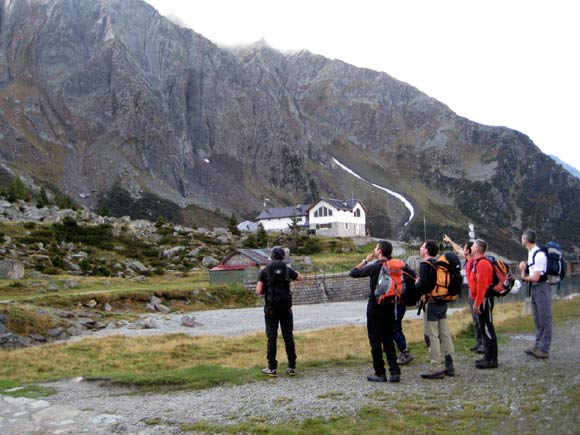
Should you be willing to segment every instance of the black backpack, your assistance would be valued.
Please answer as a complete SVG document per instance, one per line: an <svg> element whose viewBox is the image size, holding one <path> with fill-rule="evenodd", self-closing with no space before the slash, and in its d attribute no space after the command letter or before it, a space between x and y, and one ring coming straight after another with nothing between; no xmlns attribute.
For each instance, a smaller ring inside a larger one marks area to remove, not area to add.
<svg viewBox="0 0 580 435"><path fill-rule="evenodd" d="M290 288L290 282L289 269L285 262L278 260L274 260L266 267L266 273L268 277L267 288L267 296L266 301L268 306L278 310L290 309L292 305L292 296Z"/></svg>
<svg viewBox="0 0 580 435"><path fill-rule="evenodd" d="M553 282L557 282L564 279L566 274L566 262L563 256L561 247L558 243L551 241L540 247L540 250L546 255L547 261L546 280ZM533 262L535 262L535 256L539 251L535 252L533 258ZM555 277L555 279L550 279L550 277Z"/></svg>
<svg viewBox="0 0 580 435"><path fill-rule="evenodd" d="M416 274L414 270L408 269L408 274L405 270L404 275L404 284L403 291L401 297L402 302L406 306L416 306L422 296L416 286Z"/></svg>

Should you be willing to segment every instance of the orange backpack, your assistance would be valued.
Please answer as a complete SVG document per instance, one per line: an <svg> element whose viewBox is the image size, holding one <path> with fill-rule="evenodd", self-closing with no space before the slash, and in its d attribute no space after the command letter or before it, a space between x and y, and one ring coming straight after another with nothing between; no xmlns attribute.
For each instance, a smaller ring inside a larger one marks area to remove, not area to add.
<svg viewBox="0 0 580 435"><path fill-rule="evenodd" d="M381 270L379 274L379 278L375 292L376 301L380 305L384 305L390 303L398 303L404 288L403 269L405 263L399 259L392 259L383 262Z"/></svg>

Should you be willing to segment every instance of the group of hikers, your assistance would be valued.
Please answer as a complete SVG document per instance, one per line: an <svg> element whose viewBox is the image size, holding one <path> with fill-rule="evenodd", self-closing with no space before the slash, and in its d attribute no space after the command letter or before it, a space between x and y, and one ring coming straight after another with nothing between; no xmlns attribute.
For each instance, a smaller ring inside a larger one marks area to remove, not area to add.
<svg viewBox="0 0 580 435"><path fill-rule="evenodd" d="M350 271L351 278L369 278L370 289L366 313L367 319L367 330L374 370L366 379L371 382L400 382L401 366L408 364L414 359L408 348L402 326L402 321L406 311L406 304L397 287L397 279L410 279L420 297L420 312L423 308L425 342L429 348L429 368L420 374L423 379L440 379L455 376L454 357L454 344L447 320L448 303L452 298L440 292L436 264L439 247L435 240L426 240L419 249L421 259L418 275L409 265L392 257L393 247L389 241L379 241L373 251ZM493 320L494 294L491 290L494 277L494 270L487 254L488 243L481 239L471 240L460 246L445 235L442 240L450 244L456 252L464 258L463 265L469 291L469 305L473 320L476 342L470 350L483 356L474 362L477 369L498 369L498 346ZM291 281L302 280L303 276L284 262L285 250L276 246L271 251L271 261L260 273L256 287L256 294L264 295L265 303L264 309L267 340L267 354L268 366L261 371L267 376L276 376L278 365L276 357L278 328L282 331L288 362L286 374L292 376L296 374L296 352L293 333L292 297L290 287ZM547 257L537 244L535 231L527 229L521 236L521 242L528 252L528 259L519 263L519 279L531 286L531 302L536 332L535 345L523 352L541 360L549 357L552 332L551 287L547 275ZM384 265L389 271L398 270L399 278L384 277ZM389 367L389 377L387 373L383 353Z"/></svg>

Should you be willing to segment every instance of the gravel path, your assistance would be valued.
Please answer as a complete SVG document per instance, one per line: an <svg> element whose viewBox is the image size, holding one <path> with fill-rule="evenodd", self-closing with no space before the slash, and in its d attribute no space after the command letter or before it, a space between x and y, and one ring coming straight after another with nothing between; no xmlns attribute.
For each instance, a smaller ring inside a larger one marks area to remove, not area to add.
<svg viewBox="0 0 580 435"><path fill-rule="evenodd" d="M580 385L580 320L555 330L552 356L549 360L539 361L522 353L531 344L533 337L525 335L507 337L500 347L500 370L478 371L473 366L474 355L459 355L456 361L458 376L441 381L426 381L419 378L425 364L417 361L403 368L402 381L398 384L375 384L365 381L370 366L305 370L292 379L284 376L241 386L219 387L203 391L144 395L134 395L130 389L79 380L64 380L48 384L59 392L37 407L45 409L48 404L65 413L64 424L44 424L48 421L34 417L33 403L19 405L0 401L0 409L11 407L0 415L0 433L5 435L74 433L149 434L182 434L179 424L206 421L222 424L235 423L258 417L272 422L338 415L353 415L365 405L394 406L403 396L417 402L434 397L444 397L448 411L462 410L467 401L473 402L473 395L481 395L481 413L491 406L499 406L507 411L501 433L551 433L572 434L580 432L580 413L566 411L566 405L578 411L577 398L569 397L565 389L571 385ZM296 307L296 318L301 318L309 309L320 318L304 324L301 329L328 326L325 319L336 319L331 310L341 311L347 324L364 324L364 304L354 303ZM216 312L195 317L208 328ZM241 317L259 314L251 310L236 310ZM531 405L539 407L540 411L531 415L526 411ZM6 413L12 413L12 424ZM45 420L50 412L44 411Z"/></svg>
<svg viewBox="0 0 580 435"><path fill-rule="evenodd" d="M118 328L105 329L93 332L85 331L82 336L71 338L67 341L74 341L88 337L98 337L119 334L131 336L160 335L170 333L181 333L195 336L204 335L221 335L225 336L242 335L252 332L264 330L263 306L253 308L209 310L177 314L152 314L145 316L153 319L158 328L152 329L132 329L126 326ZM297 305L293 307L294 317L294 330L299 331L349 325L366 325L366 301L345 302L305 305ZM181 325L181 319L185 316L192 317L202 325L194 327L186 327ZM405 319L414 319L419 317L414 309L406 312ZM458 309L451 309L450 313L456 312Z"/></svg>

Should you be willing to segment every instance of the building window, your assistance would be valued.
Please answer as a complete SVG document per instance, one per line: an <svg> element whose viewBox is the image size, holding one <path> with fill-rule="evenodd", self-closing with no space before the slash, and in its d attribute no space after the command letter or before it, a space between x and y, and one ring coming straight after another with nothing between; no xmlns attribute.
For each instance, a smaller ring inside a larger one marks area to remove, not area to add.
<svg viewBox="0 0 580 435"><path fill-rule="evenodd" d="M316 224L316 228L317 230L322 229L329 229L331 228L331 224Z"/></svg>
<svg viewBox="0 0 580 435"><path fill-rule="evenodd" d="M321 217L332 216L333 214L332 210L331 210L324 206L322 206L314 212L314 217Z"/></svg>
<svg viewBox="0 0 580 435"><path fill-rule="evenodd" d="M361 217L361 210L358 208L357 208L354 213L354 216L357 217Z"/></svg>
<svg viewBox="0 0 580 435"><path fill-rule="evenodd" d="M349 228L349 224L347 223L345 223L345 229L348 230Z"/></svg>

